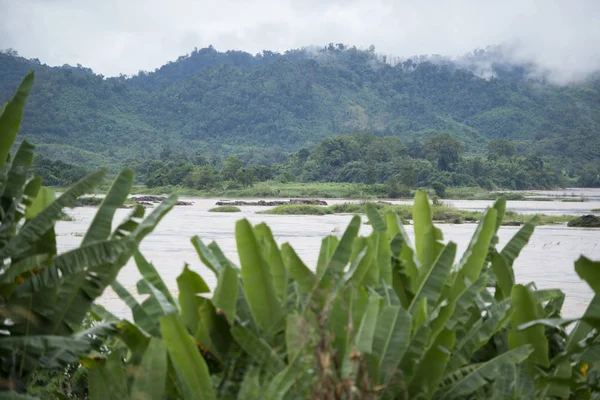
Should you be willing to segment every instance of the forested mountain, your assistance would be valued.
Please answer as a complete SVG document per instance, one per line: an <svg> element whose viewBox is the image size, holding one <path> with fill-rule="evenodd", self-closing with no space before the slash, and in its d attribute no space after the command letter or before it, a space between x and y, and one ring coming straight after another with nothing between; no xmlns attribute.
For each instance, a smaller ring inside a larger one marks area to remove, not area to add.
<svg viewBox="0 0 600 400"><path fill-rule="evenodd" d="M531 79L526 67L490 62L490 53L476 52L465 64L430 58L419 58L392 62L372 51L332 44L326 48L293 50L282 54L267 52L255 55L237 51L219 52L211 47L197 50L152 72L141 72L135 76L106 78L80 66L49 67L36 60L27 60L10 51L0 53L0 102L6 100L29 68L36 70L36 83L27 108L21 136L37 144L41 153L48 157L86 166L115 165L160 158L161 152L213 155L242 154L247 163L266 164L284 160L284 154L315 146L326 137L369 130L378 136L397 136L406 144L447 132L461 143L465 154L484 154L488 143L495 138L516 141L518 155L535 154L568 168L580 169L590 162L597 163L600 156L600 81L596 79L576 85L558 86ZM489 67L484 75L476 68L478 58L485 58Z"/></svg>

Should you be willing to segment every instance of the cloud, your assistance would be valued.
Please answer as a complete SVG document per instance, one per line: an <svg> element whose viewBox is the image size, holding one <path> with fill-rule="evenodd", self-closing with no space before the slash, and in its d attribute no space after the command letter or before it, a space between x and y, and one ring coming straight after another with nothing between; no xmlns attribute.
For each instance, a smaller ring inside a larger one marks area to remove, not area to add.
<svg viewBox="0 0 600 400"><path fill-rule="evenodd" d="M578 81L600 68L600 25L598 21L600 2L596 0L574 0L567 2L540 0L507 0L503 1L459 0L227 0L214 1L180 0L0 0L0 48L15 48L21 55L53 65L80 63L108 76L154 69L198 47L213 45L220 50L236 49L256 53L264 49L280 51L306 46L340 42L365 48L373 44L378 52L389 56L406 57L417 54L438 54L453 57L490 45L502 45L513 61L537 63L556 82Z"/></svg>

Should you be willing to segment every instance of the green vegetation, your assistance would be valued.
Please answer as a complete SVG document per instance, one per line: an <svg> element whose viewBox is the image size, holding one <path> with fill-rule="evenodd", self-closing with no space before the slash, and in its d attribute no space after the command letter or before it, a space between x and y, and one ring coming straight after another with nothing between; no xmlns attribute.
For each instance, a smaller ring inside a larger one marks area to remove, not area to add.
<svg viewBox="0 0 600 400"><path fill-rule="evenodd" d="M596 208L594 209L590 210L593 212L600 212L600 208Z"/></svg>
<svg viewBox="0 0 600 400"><path fill-rule="evenodd" d="M238 207L234 206L220 206L213 208L209 209L209 212L224 212L228 213L235 212L241 212L241 211Z"/></svg>
<svg viewBox="0 0 600 400"><path fill-rule="evenodd" d="M412 210L414 248L397 214L390 212L382 216L375 205L363 205L373 230L368 237L359 236L361 218L355 215L342 235L324 237L315 270L308 268L288 243L279 246L267 224L251 225L245 218L236 223L235 234L240 267L231 262L216 243L205 244L198 236L190 239L200 259L216 278L216 287L211 291L203 277L186 266L177 279L178 296L172 294L154 266L136 249L177 201L171 196L144 218L144 208L138 205L114 231L110 228L115 212L126 200L133 183L133 170L122 169L109 189L78 248L57 255L54 227L64 208L75 206L77 198L94 191L107 173L101 170L87 175L57 198L52 190L41 186L41 177L31 174L34 147L24 140L12 158L8 155L16 137L34 76L31 72L0 113L0 226L3 233L0 248L4 262L0 281L3 333L0 337L2 398L30 400L38 398L141 399L290 399L413 398L432 399L527 398L594 399L600 395L599 313L600 293L599 263L580 256L574 268L595 294L583 317L565 320L560 313L566 296L557 289L538 290L534 284L516 284L513 263L532 235L538 218L528 221L500 251L497 234L506 213L506 200L500 199L483 213L468 248L459 258L455 242L443 242L443 234L433 223L435 213L425 192L417 191ZM109 285L132 311L133 321L120 320L94 302ZM136 297L115 279L132 255L142 279L138 283Z"/></svg>
<svg viewBox="0 0 600 400"><path fill-rule="evenodd" d="M568 226L571 227L598 228L600 228L600 218L596 216L592 215L583 215L585 216L578 217L573 219L568 222Z"/></svg>
<svg viewBox="0 0 600 400"><path fill-rule="evenodd" d="M544 161L536 155L518 156L492 156L492 148L488 149L488 157L462 155L461 144L446 133L430 137L423 143L411 143L409 148L398 137L390 136L377 137L372 132L344 135L326 139L311 149L302 149L269 166L246 164L237 156L229 156L224 163L211 163L201 156L186 157L182 153L174 157L179 161L167 160L155 160L148 164L144 163L137 168L147 187L182 186L212 193L248 196L282 196L282 191L277 189L278 182L321 182L323 190L318 192L303 190L313 196L320 193L324 197L335 197L344 194L354 197L410 197L415 188L430 187L438 197L445 198L452 195L473 198L491 198L489 191L496 188L519 189L552 188L566 184L567 179L559 168ZM463 190L449 190L450 187L478 187L471 194ZM355 185L338 187L336 192L329 192L337 188L331 182ZM515 194L513 198L522 199L522 194Z"/></svg>
<svg viewBox="0 0 600 400"><path fill-rule="evenodd" d="M567 183L582 186L600 186L600 109L596 101L600 88L597 79L574 86L559 87L529 80L530 65L508 66L501 59L492 64L495 79L483 80L453 61L421 58L392 65L374 52L338 44L315 50L291 50L282 54L265 51L255 56L237 51L221 53L211 47L197 50L152 72L141 72L135 77L104 78L81 66L50 67L21 57L11 51L0 53L0 100L5 100L29 67L37 71L40 84L33 91L24 124L25 138L36 141L45 157L89 168L108 166L115 173L121 165L135 169L138 182L152 187L174 185L196 188L240 189L268 179L378 183L391 185L387 192L408 197L405 187L479 186L485 188L519 189L557 187ZM499 56L493 50L471 54L470 60ZM376 136L361 135L335 140L336 136L368 131ZM74 178L57 176L57 184L66 184ZM227 156L236 155L238 160L227 165Z"/></svg>
<svg viewBox="0 0 600 400"><path fill-rule="evenodd" d="M262 214L285 215L317 215L366 213L366 207L373 207L381 212L397 214L403 221L412 220L412 216L414 211L412 205L391 205L380 203L345 203L343 204L336 204L329 206L303 205L283 205L261 212ZM431 206L433 220L442 223L451 223L476 222L480 220L483 214L483 212L463 210L458 209L441 204ZM540 225L545 225L566 224L575 217L567 215L547 215L539 214L534 216ZM504 224L509 225L521 225L525 223L533 217L532 215L519 214L513 211L506 211L505 216Z"/></svg>
<svg viewBox="0 0 600 400"><path fill-rule="evenodd" d="M3 333L0 337L1 389L4 398L25 398L15 393L7 394L8 390L22 393L33 390L43 376L58 375L78 370L78 362L90 352L100 350L101 341L115 332L115 326L100 323L88 329L81 329L86 314L134 253L142 239L151 232L161 219L175 204L176 198L170 198L144 220L144 208L138 207L114 230L110 229L115 210L124 203L133 182L133 170L125 169L118 174L83 238L80 247L58 254L55 227L56 222L65 218L64 209L75 207L78 198L93 191L104 179L106 172L102 170L91 173L75 183L57 198L53 190L41 186L42 178L34 173L34 146L25 141L21 142L13 156L9 154L18 133L27 99L34 83L34 73L30 72L25 77L15 94L0 111L0 217L2 236L0 252L4 261L0 281L2 324Z"/></svg>
<svg viewBox="0 0 600 400"><path fill-rule="evenodd" d="M321 215L332 214L332 211L327 207L320 206L314 205L306 205L293 204L289 205L283 205L277 206L269 210L260 213L266 214L281 215Z"/></svg>
<svg viewBox="0 0 600 400"><path fill-rule="evenodd" d="M253 226L245 219L236 223L236 238L241 267L234 265L214 242L206 245L197 237L191 238L200 258L217 278L217 285L211 295L204 279L186 267L177 280L179 297L172 296L153 265L138 253L134 259L143 278L137 285L140 294L150 294L143 304L133 300L133 295L116 282L112 287L132 309L136 326L124 321L119 324L132 334L121 335L115 347L129 354L124 365L119 357L113 356L88 368L90 400L105 398L109 389L119 398L186 398L185 391L190 390L206 399L297 398L446 398L450 399L495 398L508 393L514 398L545 399L550 393L559 398L593 398L599 391L596 385L600 366L595 348L600 332L594 328L599 314L594 305L600 295L596 270L600 265L582 257L576 263L576 272L591 285L596 295L582 319L562 320L560 312L566 296L559 290L537 290L534 285L517 285L511 266L532 235L536 222L535 218L520 229L503 250L496 249L497 233L505 211L505 200L500 200L485 212L463 258L458 258L454 242L444 243L441 232L432 224L432 213L426 193L417 192L414 210L415 248L407 244L408 237L395 214L381 215L371 204L364 206L374 231L367 237L359 237L360 219L355 216L342 236L324 237L316 272L307 267L288 243L278 246L269 228L264 224ZM103 309L101 318L119 321ZM575 322L575 327L568 333L564 327ZM129 379L126 371L137 371ZM122 384L114 385L115 375Z"/></svg>

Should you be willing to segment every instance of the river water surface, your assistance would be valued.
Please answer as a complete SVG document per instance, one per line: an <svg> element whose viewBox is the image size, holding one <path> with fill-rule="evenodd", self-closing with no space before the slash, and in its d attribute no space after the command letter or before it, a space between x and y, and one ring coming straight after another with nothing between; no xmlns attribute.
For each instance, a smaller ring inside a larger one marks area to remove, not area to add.
<svg viewBox="0 0 600 400"><path fill-rule="evenodd" d="M207 244L212 240L216 241L231 260L238 263L234 236L235 222L244 217L254 224L266 221L279 243L289 242L308 266L315 267L322 237L332 234L341 235L351 219L350 215L296 216L255 214L270 207L241 206L242 213L208 213L218 199L194 198L183 198L192 202L193 206L176 206L161 222L152 234L145 239L140 248L147 259L153 263L170 289L176 294L176 277L180 274L185 263L201 274L210 287L214 287L216 281L211 272L200 262L190 241L191 236L198 235ZM582 254L594 260L600 260L600 229L569 228L561 225L539 227L515 264L516 279L522 283L536 282L538 288L561 288L567 295L563 311L565 316L577 316L582 314L593 293L586 283L580 280L574 270L573 263ZM584 202L536 201L508 201L508 209L524 213L567 214L572 215L589 214L591 209L600 208L600 198ZM57 223L57 229L59 251L64 251L77 246L97 209L85 207L68 210L74 221ZM475 229L476 224L440 224L445 241L451 240L457 243L460 255L466 248ZM99 302L121 317L129 317L129 308L108 288ZM132 260L120 273L117 279L134 294L135 285L140 276ZM461 209L482 210L491 205L492 201L448 201L451 205ZM501 227L499 249L518 231L519 227ZM114 223L120 222L129 211L124 209L117 212ZM368 225L362 225L360 234L368 235L372 228ZM329 204L347 201L327 199ZM412 228L406 228L412 237Z"/></svg>

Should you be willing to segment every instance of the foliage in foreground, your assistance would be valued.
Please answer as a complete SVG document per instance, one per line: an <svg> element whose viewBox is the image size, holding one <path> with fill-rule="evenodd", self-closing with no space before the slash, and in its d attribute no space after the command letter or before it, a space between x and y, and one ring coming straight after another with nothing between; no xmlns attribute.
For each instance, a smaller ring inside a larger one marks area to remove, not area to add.
<svg viewBox="0 0 600 400"><path fill-rule="evenodd" d="M537 290L533 284L521 285L515 282L512 265L534 231L537 219L530 221L500 250L496 249L498 231L505 212L505 200L499 200L485 212L465 253L458 258L456 243L444 243L440 230L433 225L431 208L426 194L418 191L413 212L415 243L413 247L396 213L381 216L373 206L366 209L373 231L367 238L358 235L362 220L356 215L341 237L324 237L315 272L306 266L288 243L278 246L267 224L252 225L245 219L236 224L236 238L241 267L234 265L214 242L206 246L197 236L191 240L203 263L217 276L217 286L211 294L204 278L186 267L178 279L178 299L171 294L153 266L138 253L134 259L143 278L137 285L139 293L148 295L141 304L117 282L112 287L131 308L135 324L120 321L121 354L90 370L90 399L119 398L196 398L282 399L421 398L425 399L526 398L599 398L600 354L600 292L598 272L600 265L582 257L576 263L577 272L597 293L581 320L564 320L560 314L565 295L559 290ZM97 309L96 318L113 318L105 310ZM569 334L564 328L570 323L576 324Z"/></svg>
<svg viewBox="0 0 600 400"><path fill-rule="evenodd" d="M13 157L9 153L17 135L26 101L34 80L34 73L28 73L17 92L0 112L0 256L2 260L0 286L2 324L0 338L0 392L8 390L19 392L28 390L33 380L45 371L59 370L75 363L99 345L101 338L114 333L114 326L105 324L97 325L87 330L80 330L83 321L93 303L113 280L135 251L143 238L150 233L177 199L171 198L144 219L144 208L136 207L128 217L113 230L111 226L115 210L123 204L133 183L133 171L125 169L117 176L78 247L58 255L55 223L64 218L63 209L75 206L78 198L93 191L103 180L106 172L101 170L92 173L77 182L57 198L52 190L41 186L42 178L31 174L35 148L26 141L22 141Z"/></svg>

